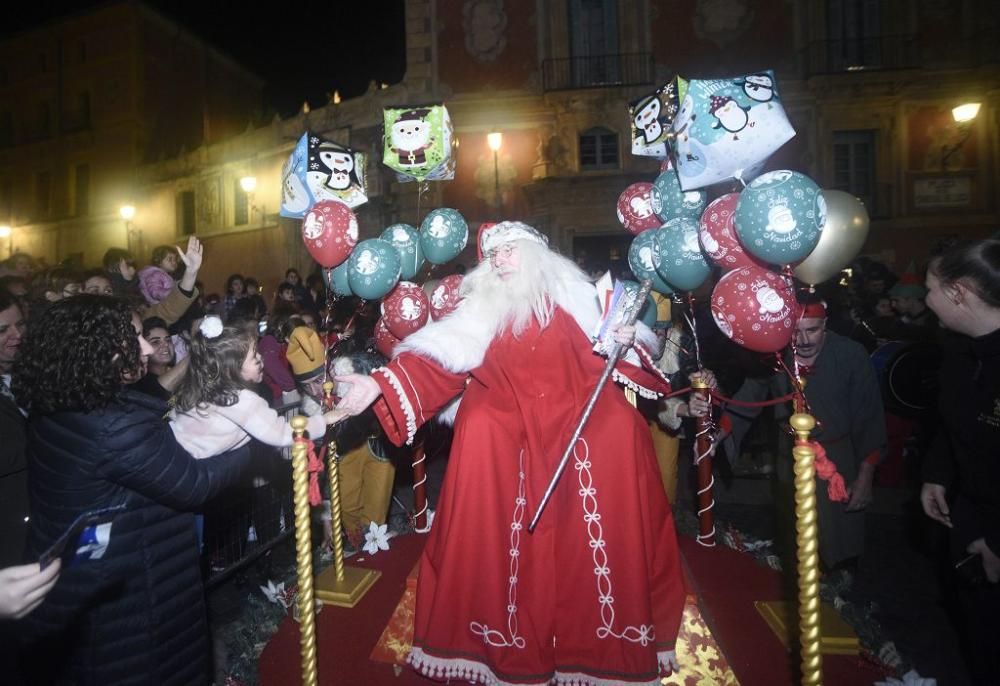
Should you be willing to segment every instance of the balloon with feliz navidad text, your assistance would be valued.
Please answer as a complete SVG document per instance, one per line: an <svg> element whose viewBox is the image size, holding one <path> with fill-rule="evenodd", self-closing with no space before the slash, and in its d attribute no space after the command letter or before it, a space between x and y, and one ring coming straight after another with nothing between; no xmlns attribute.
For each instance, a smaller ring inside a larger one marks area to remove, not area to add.
<svg viewBox="0 0 1000 686"><path fill-rule="evenodd" d="M714 321L725 335L739 345L753 351L764 353L775 353L788 345L792 338L799 309L795 297L794 290L783 277L772 272L756 268L742 268L727 272L716 285L711 296L711 309Z"/></svg>
<svg viewBox="0 0 1000 686"><path fill-rule="evenodd" d="M436 265L443 264L455 258L467 245L469 234L468 224L458 211L450 208L439 208L429 212L421 224L419 235L421 249L426 260Z"/></svg>
<svg viewBox="0 0 1000 686"><path fill-rule="evenodd" d="M793 269L795 277L808 284L819 284L835 276L857 256L865 242L869 231L869 215L863 203L853 195L839 190L822 190L822 196L826 205L826 218L823 230L818 243L811 253Z"/></svg>
<svg viewBox="0 0 1000 686"><path fill-rule="evenodd" d="M652 329L657 319L657 309L656 304L651 294L647 294L647 299L635 320L642 322ZM626 312L635 299L641 289L641 285L637 282L629 280L623 280L621 283L629 298Z"/></svg>
<svg viewBox="0 0 1000 686"><path fill-rule="evenodd" d="M462 275L455 274L442 278L434 287L429 296L431 318L436 321L441 319L456 310L461 300L460 291Z"/></svg>
<svg viewBox="0 0 1000 686"><path fill-rule="evenodd" d="M755 179L741 192L735 215L735 228L738 239L748 253L767 263L777 265L792 265L804 259L817 246L826 218L826 204L818 185L803 174L788 170L766 172Z"/></svg>
<svg viewBox="0 0 1000 686"><path fill-rule="evenodd" d="M674 289L682 291L692 291L701 286L711 273L711 267L702 252L698 237L699 223L693 218L679 218L667 222L660 228L652 232L658 248L655 254L658 258L655 268L659 275Z"/></svg>
<svg viewBox="0 0 1000 686"><path fill-rule="evenodd" d="M375 325L373 337L375 342L376 349L386 358L391 358L395 347L402 341L390 332L386 325L384 320L380 318Z"/></svg>
<svg viewBox="0 0 1000 686"><path fill-rule="evenodd" d="M697 220L701 217L707 202L707 193L702 190L682 191L679 179L673 168L659 174L654 182L651 191L651 202L654 213L664 222L687 217Z"/></svg>
<svg viewBox="0 0 1000 686"><path fill-rule="evenodd" d="M391 333L397 338L402 339L418 330L426 324L429 317L430 305L426 295L420 286L408 281L400 281L392 291L385 296L381 305L382 319Z"/></svg>
<svg viewBox="0 0 1000 686"><path fill-rule="evenodd" d="M380 298L393 289L399 279L401 269L399 253L389 242L379 239L368 239L358 244L348 260L348 281L351 291L360 298L371 300Z"/></svg>
<svg viewBox="0 0 1000 686"><path fill-rule="evenodd" d="M634 275L641 280L651 280L652 288L658 292L668 295L672 294L673 290L656 271L656 264L660 261L659 250L654 231L645 231L633 239L628 252L628 263Z"/></svg>
<svg viewBox="0 0 1000 686"><path fill-rule="evenodd" d="M399 251L401 259L401 279L406 280L413 279L423 266L424 262L423 250L420 245L419 234L416 228L407 224L392 224L382 233L381 238L389 242Z"/></svg>
<svg viewBox="0 0 1000 686"><path fill-rule="evenodd" d="M747 254L736 235L735 226L735 212L739 197L739 193L728 193L711 202L700 217L699 240L704 253L711 261L725 271L745 267L767 268L766 264Z"/></svg>
<svg viewBox="0 0 1000 686"><path fill-rule="evenodd" d="M630 185L620 194L617 204L617 216L619 221L625 229L634 235L638 235L647 230L659 227L661 223L653 210L651 198L652 184L647 182L638 182Z"/></svg>
<svg viewBox="0 0 1000 686"><path fill-rule="evenodd" d="M327 285L336 295L345 297L354 295L350 288L348 274L349 263L346 261L335 268L325 270Z"/></svg>
<svg viewBox="0 0 1000 686"><path fill-rule="evenodd" d="M688 81L678 112L672 123L674 138L672 146L681 186L685 190L700 188L738 177L764 161L795 134L784 110L772 71L763 71L743 76L721 79Z"/></svg>
<svg viewBox="0 0 1000 686"><path fill-rule="evenodd" d="M304 244L312 257L323 267L332 268L342 264L348 257L358 241L358 224L356 216L350 208L342 202L331 200L322 200L315 203L305 215L302 224L302 236Z"/></svg>

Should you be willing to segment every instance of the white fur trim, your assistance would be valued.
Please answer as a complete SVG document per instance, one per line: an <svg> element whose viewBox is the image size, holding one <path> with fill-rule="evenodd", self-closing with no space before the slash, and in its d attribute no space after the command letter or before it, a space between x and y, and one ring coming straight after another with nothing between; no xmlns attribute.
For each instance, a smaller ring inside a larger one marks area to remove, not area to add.
<svg viewBox="0 0 1000 686"><path fill-rule="evenodd" d="M623 374L614 368L612 375L614 381L623 385L636 393L642 397L650 399L658 399L662 394L654 390L643 387L627 376Z"/></svg>
<svg viewBox="0 0 1000 686"><path fill-rule="evenodd" d="M407 395L406 395L398 378L390 369L383 367L374 369L372 373L381 373L392 387L398 396L400 405L406 418L406 427L407 437L405 441L406 445L411 445L416 431L415 413Z"/></svg>
<svg viewBox="0 0 1000 686"><path fill-rule="evenodd" d="M482 231L480 243L480 252L485 258L491 250L503 244L519 240L527 240L548 246L548 238L529 225L515 221L503 221L487 228Z"/></svg>
<svg viewBox="0 0 1000 686"><path fill-rule="evenodd" d="M441 409L438 413L435 418L438 422L447 426L453 426L461 403L462 395L460 394Z"/></svg>

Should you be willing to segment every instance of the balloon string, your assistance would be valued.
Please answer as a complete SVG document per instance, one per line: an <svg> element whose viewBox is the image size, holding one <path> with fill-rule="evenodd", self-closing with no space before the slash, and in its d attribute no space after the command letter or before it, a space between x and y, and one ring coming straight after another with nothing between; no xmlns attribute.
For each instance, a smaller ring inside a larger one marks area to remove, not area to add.
<svg viewBox="0 0 1000 686"><path fill-rule="evenodd" d="M688 292L687 296L689 311L684 313L685 318L687 322L694 341L695 355L696 364L699 370L703 369L702 360L700 352L700 343L697 330L697 326L695 312L694 298L692 293Z"/></svg>

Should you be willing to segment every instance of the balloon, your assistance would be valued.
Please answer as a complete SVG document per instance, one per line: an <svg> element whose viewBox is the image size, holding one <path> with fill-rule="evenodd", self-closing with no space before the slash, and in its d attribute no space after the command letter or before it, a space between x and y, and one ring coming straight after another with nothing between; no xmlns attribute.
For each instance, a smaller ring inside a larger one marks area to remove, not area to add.
<svg viewBox="0 0 1000 686"><path fill-rule="evenodd" d="M391 244L381 239L368 239L359 243L348 260L348 280L351 291L360 298L371 300L381 298L393 288L399 279L401 269L399 253Z"/></svg>
<svg viewBox="0 0 1000 686"><path fill-rule="evenodd" d="M407 224L392 224L382 233L381 238L389 242L399 251L401 258L401 279L407 280L413 279L423 266L424 262L423 252L420 245L419 234L416 228Z"/></svg>
<svg viewBox="0 0 1000 686"><path fill-rule="evenodd" d="M454 178L454 165L452 161L452 149L453 129L447 109L441 104L425 107L384 108L383 113L385 130L383 156L383 164L397 172L398 178L405 181L442 180Z"/></svg>
<svg viewBox="0 0 1000 686"><path fill-rule="evenodd" d="M302 235L305 246L313 258L325 268L333 268L346 260L357 243L358 237L358 223L355 214L342 202L331 200L320 200L306 214L302 224Z"/></svg>
<svg viewBox="0 0 1000 686"><path fill-rule="evenodd" d="M711 269L701 250L698 239L699 222L690 218L677 218L666 223L660 228L651 232L658 247L654 254L660 259L654 265L657 272L671 287L682 291L691 291L701 286L710 274Z"/></svg>
<svg viewBox="0 0 1000 686"><path fill-rule="evenodd" d="M345 262L335 268L326 270L327 284L334 292L337 296L350 296L355 295L350 288L348 276L348 262Z"/></svg>
<svg viewBox="0 0 1000 686"><path fill-rule="evenodd" d="M867 237L869 228L869 216L862 202L851 194L837 190L824 190L820 192L826 204L826 220L818 243L811 253L794 268L795 277L808 284L816 284L826 281L840 272L860 251Z"/></svg>
<svg viewBox="0 0 1000 686"><path fill-rule="evenodd" d="M683 217L689 217L696 220L700 218L707 202L707 193L701 190L682 192L676 171L671 169L661 173L654 182L651 191L651 202L654 213L664 222Z"/></svg>
<svg viewBox="0 0 1000 686"><path fill-rule="evenodd" d="M779 265L793 264L805 258L817 245L825 221L826 205L819 187L802 173L786 170L767 172L754 180L740 194L735 213L735 229L740 242L749 253L767 263Z"/></svg>
<svg viewBox="0 0 1000 686"><path fill-rule="evenodd" d="M408 281L400 281L396 286L384 299L381 307L382 315L381 319L392 334L397 338L402 339L418 330L428 321L430 306L427 296L418 285Z"/></svg>
<svg viewBox="0 0 1000 686"><path fill-rule="evenodd" d="M652 184L644 182L630 184L620 195L617 204L617 215L624 228L636 236L644 231L658 227L661 223L654 213L650 196Z"/></svg>
<svg viewBox="0 0 1000 686"><path fill-rule="evenodd" d="M365 185L365 155L347 147L306 131L298 141L283 169L282 176L282 197L279 215L292 218L302 218L314 203L326 200L340 201L352 208L364 204L367 200Z"/></svg>
<svg viewBox="0 0 1000 686"><path fill-rule="evenodd" d="M655 237L655 232L648 231L638 235L633 239L629 249L628 261L633 274L641 280L651 280L653 289L661 293L669 295L674 291L656 271L655 266L659 260L658 247Z"/></svg>
<svg viewBox="0 0 1000 686"><path fill-rule="evenodd" d="M648 294L646 302L640 311L637 321L641 321L652 329L657 319L657 311L656 304L651 294ZM630 280L624 280L621 282L624 289L631 294L631 300L633 302L641 287L640 283Z"/></svg>
<svg viewBox="0 0 1000 686"><path fill-rule="evenodd" d="M714 288L711 299L711 310L716 324L725 335L741 346L754 351L765 353L777 352L788 345L794 333L794 325L799 311L793 289L784 278L772 272L756 268L741 268L729 272L722 277Z"/></svg>
<svg viewBox="0 0 1000 686"><path fill-rule="evenodd" d="M440 208L431 211L422 222L419 237L421 248L426 259L433 264L443 264L456 257L466 247L469 235L468 225L460 213L456 210L448 208Z"/></svg>
<svg viewBox="0 0 1000 686"><path fill-rule="evenodd" d="M653 93L645 95L629 103L629 116L631 124L631 150L634 155L666 158L668 153L667 141L670 134L672 120L678 109L678 79L676 78L662 86Z"/></svg>
<svg viewBox="0 0 1000 686"><path fill-rule="evenodd" d="M673 150L682 190L700 188L732 178L760 163L795 135L779 98L773 72L764 71L740 77L706 80L690 80L681 96L681 106L672 123L674 137Z"/></svg>
<svg viewBox="0 0 1000 686"><path fill-rule="evenodd" d="M396 345L402 341L393 335L387 327L383 319L380 318L375 325L373 337L374 337L376 349L386 358L391 358Z"/></svg>
<svg viewBox="0 0 1000 686"><path fill-rule="evenodd" d="M455 274L442 278L434 288L429 297L430 303L430 313L433 320L437 321L454 311L458 306L461 300L459 292L463 276Z"/></svg>
<svg viewBox="0 0 1000 686"><path fill-rule="evenodd" d="M752 267L767 268L766 264L757 260L746 252L737 237L734 224L736 207L739 199L739 193L728 193L711 202L703 213L700 221L699 240L704 253L719 267L727 271L735 268Z"/></svg>

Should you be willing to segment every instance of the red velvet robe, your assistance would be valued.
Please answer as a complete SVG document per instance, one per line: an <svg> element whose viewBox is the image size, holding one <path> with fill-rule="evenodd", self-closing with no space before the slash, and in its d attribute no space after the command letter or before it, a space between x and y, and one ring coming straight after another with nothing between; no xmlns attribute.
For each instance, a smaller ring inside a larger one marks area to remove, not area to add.
<svg viewBox="0 0 1000 686"><path fill-rule="evenodd" d="M683 609L684 593L672 515L662 488L648 426L615 385L605 386L567 468L533 535L526 529L605 364L571 316L557 309L548 328L531 327L518 338L506 333L492 341L481 366L468 373L452 373L420 355L403 353L374 375L384 394L373 407L389 437L399 444L463 390L448 469L430 536L420 562L412 664L426 676L490 683L539 684L549 683L598 684L626 682L657 684L667 652L673 650ZM619 372L662 392L667 386L632 365L619 363Z"/></svg>

